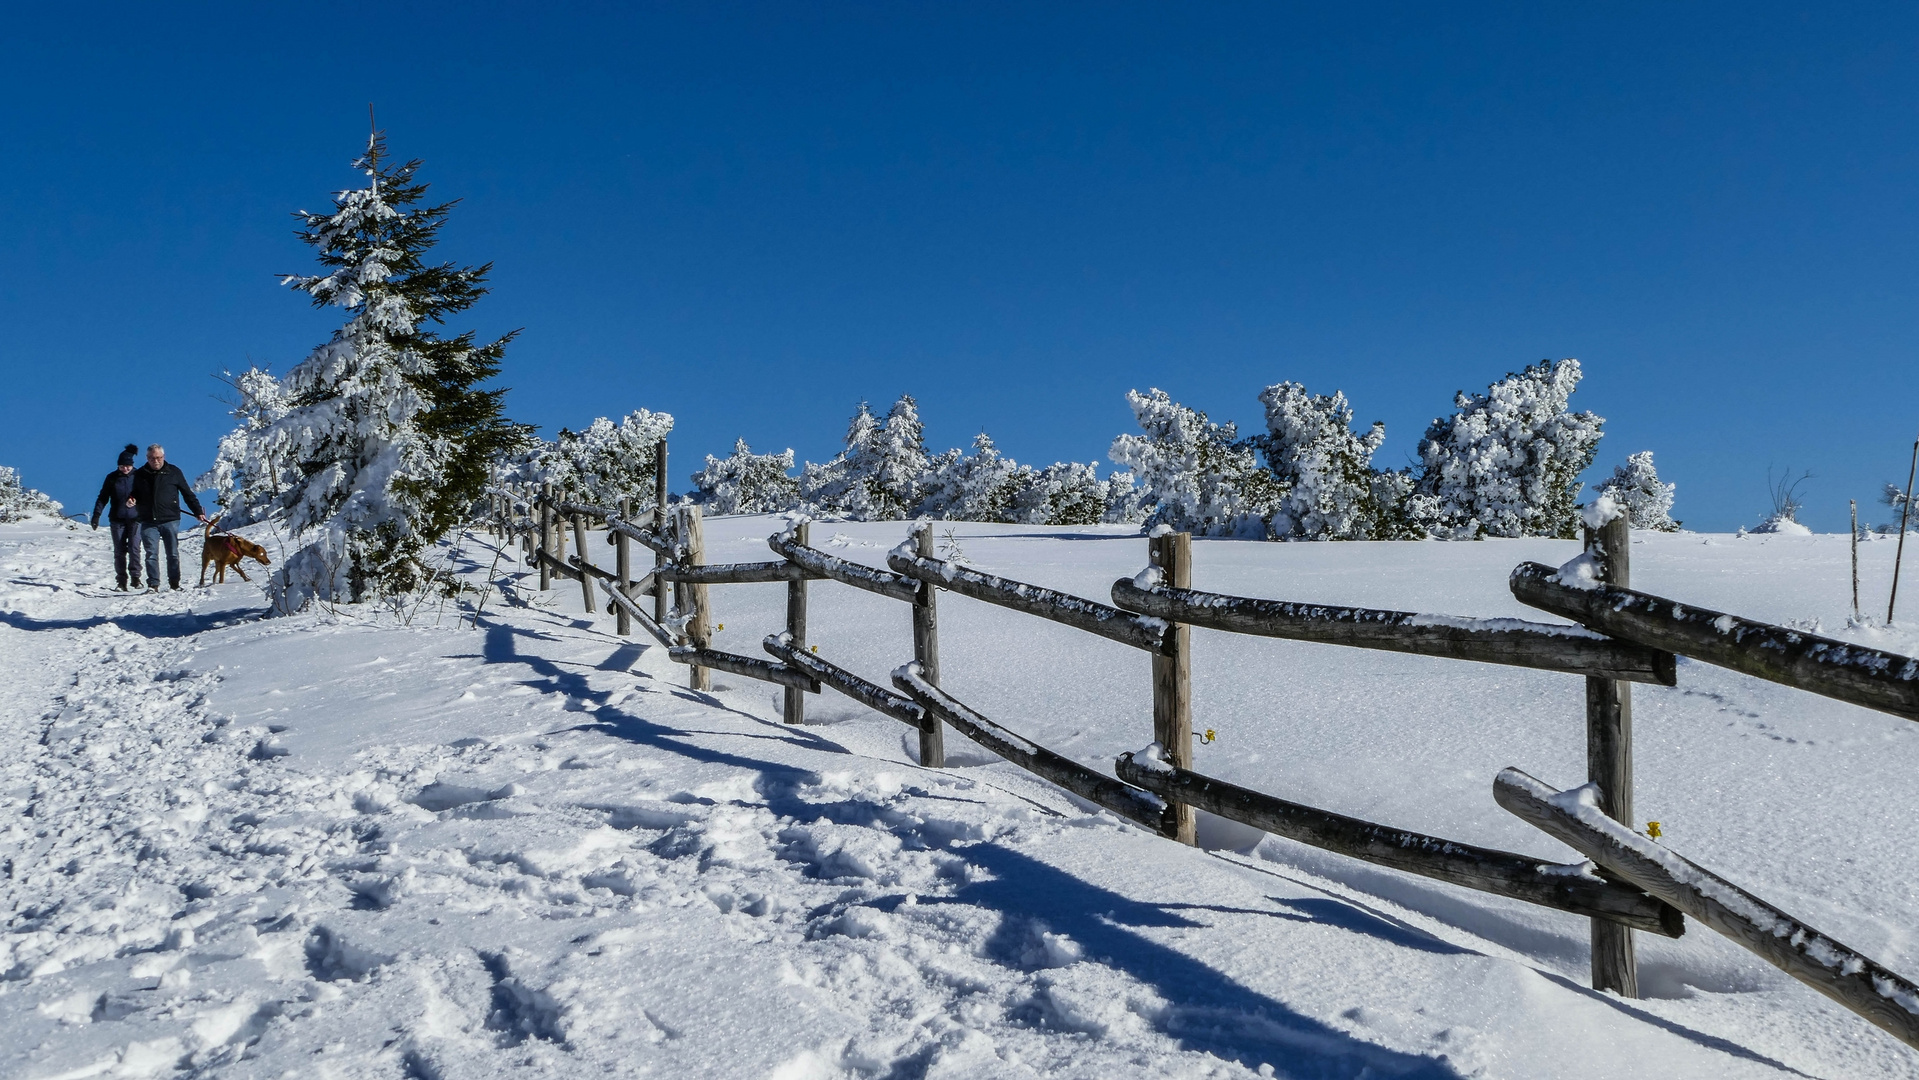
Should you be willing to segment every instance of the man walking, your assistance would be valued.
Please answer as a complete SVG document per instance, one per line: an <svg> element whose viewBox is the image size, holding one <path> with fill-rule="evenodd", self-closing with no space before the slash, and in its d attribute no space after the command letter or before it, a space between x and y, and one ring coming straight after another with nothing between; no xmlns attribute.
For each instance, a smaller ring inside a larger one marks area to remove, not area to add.
<svg viewBox="0 0 1919 1080"><path fill-rule="evenodd" d="M134 490L150 593L159 591L159 551L164 543L169 584L173 590L179 590L181 575L177 549L177 527L181 515L179 501L184 497L194 517L203 519L202 507L183 474L177 467L166 462L164 447L153 443L147 450L147 464L134 472Z"/></svg>
<svg viewBox="0 0 1919 1080"><path fill-rule="evenodd" d="M91 527L97 530L102 508L108 508L117 582L116 591L127 591L130 577L133 590L141 588L140 555L139 549L141 532L134 492L134 474L138 450L136 444L128 444L119 456L117 469L106 476L91 515Z"/></svg>

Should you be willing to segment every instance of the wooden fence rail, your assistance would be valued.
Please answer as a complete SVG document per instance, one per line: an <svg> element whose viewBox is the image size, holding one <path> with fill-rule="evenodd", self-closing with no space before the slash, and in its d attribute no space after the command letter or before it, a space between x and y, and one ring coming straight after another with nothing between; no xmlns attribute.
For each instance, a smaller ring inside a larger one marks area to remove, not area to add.
<svg viewBox="0 0 1919 1080"><path fill-rule="evenodd" d="M1587 788L1561 793L1516 768L1507 768L1495 778L1494 797L1501 806L1641 888L1696 919L1915 1048L1919 1048L1919 986L1655 842L1614 821L1598 809L1596 793Z"/></svg>
<svg viewBox="0 0 1919 1080"><path fill-rule="evenodd" d="M1840 700L1911 719L1919 719L1919 660L1771 624L1761 623L1612 584L1565 584L1556 568L1528 562L1515 569L1509 579L1513 594L1524 603L1574 620L1608 634Z"/></svg>
<svg viewBox="0 0 1919 1080"><path fill-rule="evenodd" d="M655 507L640 514L567 499L549 488L531 497L496 488L501 536L520 535L545 588L554 574L579 581L591 612L594 582L604 583L622 635L635 622L690 671L690 685L704 690L712 669L784 686L786 723L803 722L805 695L831 689L920 731L922 764L944 766L943 729L949 725L992 753L1124 819L1192 844L1197 809L1356 859L1586 917L1592 924L1594 986L1637 997L1633 930L1678 937L1689 914L1919 1047L1919 988L1632 832L1631 683L1676 685L1675 653L1911 719L1919 719L1919 660L1689 606L1631 589L1624 521L1586 530L1584 576L1572 585L1554 568L1524 563L1510 577L1517 599L1578 623L1572 626L1263 600L1191 589L1189 537L1154 533L1148 573L1114 582L1111 606L934 557L930 526L922 523L879 569L813 548L803 521L767 539L778 560L706 565L699 507L667 506L664 443L656 454ZM1506 665L1584 676L1590 806L1573 812L1552 790L1509 768L1495 785L1495 800L1599 864L1596 871L1381 825L1282 799L1192 771L1190 627ZM936 595L942 590L1056 622L1148 652L1152 661L1155 762L1123 755L1112 776L1047 749L970 708L940 687ZM894 671L889 691L819 656L806 639L809 583L831 581L909 604L914 661ZM709 585L777 582L787 585L786 630L763 639L771 661L712 649ZM612 573L587 558L586 521L603 522L619 560ZM626 556L629 542L655 552L653 570L635 582ZM654 596L651 615L636 602Z"/></svg>

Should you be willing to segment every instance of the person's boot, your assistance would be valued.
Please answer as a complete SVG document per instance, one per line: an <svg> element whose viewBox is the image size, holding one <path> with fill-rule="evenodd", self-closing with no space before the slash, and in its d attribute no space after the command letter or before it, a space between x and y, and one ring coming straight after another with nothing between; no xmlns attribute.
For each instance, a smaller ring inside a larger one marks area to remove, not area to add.
<svg viewBox="0 0 1919 1080"><path fill-rule="evenodd" d="M122 581L115 586L115 591L125 592L129 590L126 581Z"/></svg>

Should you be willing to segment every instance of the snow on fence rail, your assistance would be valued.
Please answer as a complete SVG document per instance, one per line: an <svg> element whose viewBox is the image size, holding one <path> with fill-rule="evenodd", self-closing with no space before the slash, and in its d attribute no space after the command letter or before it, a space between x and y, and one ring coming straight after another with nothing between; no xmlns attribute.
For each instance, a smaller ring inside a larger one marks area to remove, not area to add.
<svg viewBox="0 0 1919 1080"><path fill-rule="evenodd" d="M1591 920L1593 986L1638 997L1633 929L1678 937L1688 913L1919 1048L1919 988L1632 831L1631 683L1676 684L1675 653L1905 717L1919 719L1919 661L1693 607L1630 590L1627 523L1621 518L1586 529L1584 553L1562 570L1524 563L1510 577L1515 597L1579 625L1454 617L1228 596L1192 590L1190 536L1159 531L1149 539L1150 569L1112 586L1112 606L935 559L930 524L923 523L888 558L889 572L811 548L804 521L768 539L778 561L705 565L700 507L686 504L642 513L570 501L548 487L533 495L494 490L490 509L503 541L517 535L545 590L555 573L580 581L589 611L595 609L593 581L605 582L621 636L636 622L690 668L692 688L709 689L712 668L784 686L786 723L804 722L804 695L828 687L919 731L923 765L944 767L943 728L950 725L993 753L1118 816L1191 844L1196 808L1349 857L1584 916ZM1495 801L1596 862L1565 865L1394 828L1295 803L1192 772L1190 627L1551 670L1584 676L1589 780L1575 814L1557 794L1513 768L1499 774ZM1134 646L1150 654L1153 672L1154 755L1122 755L1112 777L1049 750L972 710L940 689L936 592L951 591ZM832 581L911 604L913 660L893 673L896 694L823 659L806 641L807 590L810 581ZM762 642L772 661L711 649L711 584L786 582L786 628ZM586 520L602 523L617 554L611 573L586 559ZM630 542L654 551L655 567L638 581L631 576ZM666 508L666 446L656 453L655 506ZM576 552L565 552L569 524Z"/></svg>

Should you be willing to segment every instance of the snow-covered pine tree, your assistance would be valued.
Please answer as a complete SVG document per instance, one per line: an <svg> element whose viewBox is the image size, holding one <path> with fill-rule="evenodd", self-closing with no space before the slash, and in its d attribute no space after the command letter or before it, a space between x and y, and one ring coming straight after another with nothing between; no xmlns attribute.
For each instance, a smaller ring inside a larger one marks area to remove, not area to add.
<svg viewBox="0 0 1919 1080"><path fill-rule="evenodd" d="M421 551L456 526L485 485L488 467L526 432L499 415L503 391L477 388L495 373L509 336L475 347L471 333L444 340L426 326L471 306L482 294L490 264L475 268L423 262L454 205L417 206L426 191L416 159L396 165L386 159L384 136L376 133L354 166L368 177L367 187L335 193L332 213L299 212L303 240L314 248L326 274L285 276L284 283L308 293L316 307L338 306L351 313L347 322L282 380L288 412L259 431L251 446L271 471L283 462L298 470L301 482L282 492L274 507L304 544L271 579L268 593L279 610L296 610L312 597L358 601L376 593L407 593L424 583Z"/></svg>
<svg viewBox="0 0 1919 1080"><path fill-rule="evenodd" d="M12 523L40 516L49 517L57 520L62 517L63 506L44 493L24 486L17 471L10 467L0 465L0 523Z"/></svg>
<svg viewBox="0 0 1919 1080"><path fill-rule="evenodd" d="M301 473L289 462L274 459L256 445L262 431L286 415L289 408L281 381L264 368L252 366L240 373L223 372L220 378L234 391L231 414L240 424L220 440L213 465L195 481L195 489L212 491L220 508L223 527L234 528L266 520L283 492L303 480Z"/></svg>
<svg viewBox="0 0 1919 1080"><path fill-rule="evenodd" d="M1204 535L1265 535L1281 493L1272 475L1256 465L1253 448L1238 439L1235 424L1213 424L1204 413L1173 402L1166 393L1155 388L1144 394L1129 390L1128 401L1144 434L1117 436L1108 453L1111 460L1134 473L1145 490L1145 499L1152 508L1145 522L1149 525L1163 524Z"/></svg>
<svg viewBox="0 0 1919 1080"><path fill-rule="evenodd" d="M1100 520L1105 523L1122 524L1142 524L1150 512L1145 493L1134 474L1127 469L1112 474L1105 480L1104 509Z"/></svg>
<svg viewBox="0 0 1919 1080"><path fill-rule="evenodd" d="M1456 394L1454 416L1433 421L1420 445L1420 468L1410 505L1413 520L1436 534L1461 538L1538 535L1574 537L1578 529L1576 502L1580 474L1595 456L1604 420L1591 412L1571 413L1567 404L1582 375L1577 359L1544 361L1507 376L1480 395Z"/></svg>
<svg viewBox="0 0 1919 1080"><path fill-rule="evenodd" d="M914 513L941 520L995 522L1008 521L1015 497L1019 491L1022 465L1001 455L989 434L982 432L975 437L971 455L954 448L941 454L930 461L923 483L923 495Z"/></svg>
<svg viewBox="0 0 1919 1080"><path fill-rule="evenodd" d="M1266 387L1258 396L1265 408L1267 435L1254 439L1283 493L1273 520L1273 531L1278 537L1313 540L1378 538L1387 513L1375 501L1376 474L1370 461L1386 437L1384 424L1376 421L1364 436L1352 431L1353 410L1341 391L1330 396L1312 395L1298 382L1283 382Z"/></svg>
<svg viewBox="0 0 1919 1080"><path fill-rule="evenodd" d="M863 400L849 423L842 452L824 463L805 462L800 481L802 505L809 513L865 521L872 516L868 480L876 470L877 455L875 445L879 423Z"/></svg>
<svg viewBox="0 0 1919 1080"><path fill-rule="evenodd" d="M1667 532L1678 531L1681 525L1670 517L1677 485L1662 483L1657 473L1651 450L1630 454L1625 465L1616 467L1613 475L1593 487L1598 494L1611 496L1616 504L1626 515L1631 528Z"/></svg>
<svg viewBox="0 0 1919 1080"><path fill-rule="evenodd" d="M1017 523L1055 525L1079 525L1100 523L1105 517L1111 493L1110 484L1097 478L1096 467L1091 463L1058 462L1038 470L1026 469L1018 477L1017 489L1008 519Z"/></svg>
<svg viewBox="0 0 1919 1080"><path fill-rule="evenodd" d="M711 515L779 513L795 509L798 504L798 480L790 474L795 462L794 451L790 448L779 454L753 454L745 439L738 439L732 454L722 459L707 454L704 468L692 475L697 498Z"/></svg>
<svg viewBox="0 0 1919 1080"><path fill-rule="evenodd" d="M878 429L874 443L874 467L868 482L872 509L871 518L875 520L896 520L906 518L920 502L921 489L929 464L916 402L912 395L902 395L889 410L884 422Z"/></svg>

